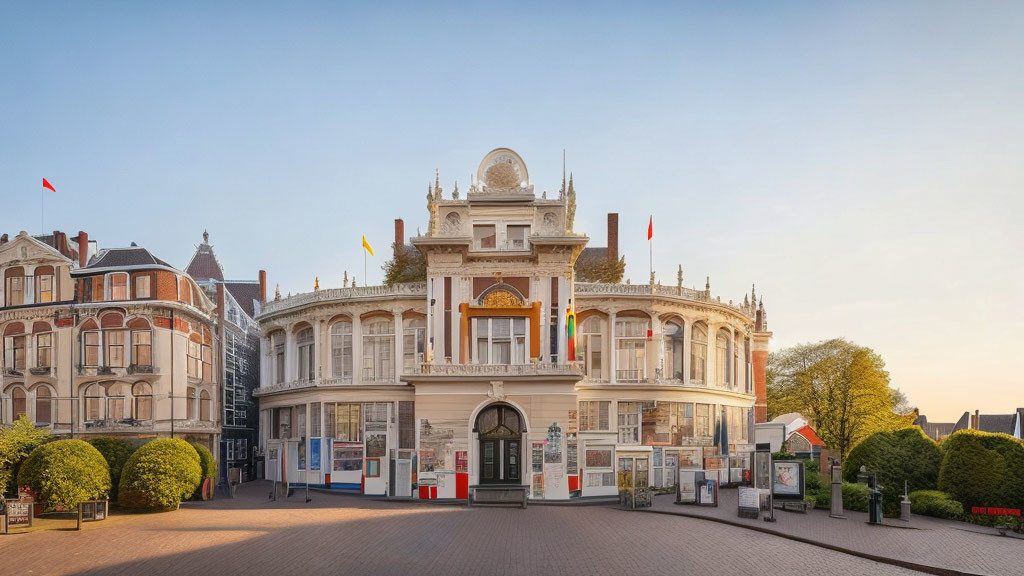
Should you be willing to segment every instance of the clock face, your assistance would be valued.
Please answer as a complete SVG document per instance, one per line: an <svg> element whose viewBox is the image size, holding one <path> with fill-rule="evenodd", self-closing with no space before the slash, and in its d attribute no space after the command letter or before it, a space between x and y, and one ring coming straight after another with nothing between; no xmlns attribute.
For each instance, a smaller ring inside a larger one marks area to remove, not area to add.
<svg viewBox="0 0 1024 576"><path fill-rule="evenodd" d="M478 172L478 177L487 188L495 190L506 190L517 189L527 184L529 179L525 164L519 156L512 150L499 148L488 154L481 163Z"/></svg>

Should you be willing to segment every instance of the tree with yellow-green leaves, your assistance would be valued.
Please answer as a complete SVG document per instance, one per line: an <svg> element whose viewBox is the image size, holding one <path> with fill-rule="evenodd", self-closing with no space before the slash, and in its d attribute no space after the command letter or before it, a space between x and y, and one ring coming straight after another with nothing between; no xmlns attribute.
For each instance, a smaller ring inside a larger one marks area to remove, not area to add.
<svg viewBox="0 0 1024 576"><path fill-rule="evenodd" d="M811 344L804 344L781 350L770 355L767 368L767 399L769 415L774 416L791 412L799 412L812 421L818 435L844 459L855 445L872 434L882 431L890 432L912 425L914 413L906 409L905 399L899 391L891 387L889 376L881 356L872 350L840 338Z"/></svg>

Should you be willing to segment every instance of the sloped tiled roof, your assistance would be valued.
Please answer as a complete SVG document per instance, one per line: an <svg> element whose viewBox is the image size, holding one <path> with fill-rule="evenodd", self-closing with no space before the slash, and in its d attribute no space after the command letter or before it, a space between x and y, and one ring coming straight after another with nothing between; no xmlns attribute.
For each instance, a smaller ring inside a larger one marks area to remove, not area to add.
<svg viewBox="0 0 1024 576"><path fill-rule="evenodd" d="M794 432L808 440L809 443L813 446L826 446L826 444L816 433L810 426L804 426Z"/></svg>
<svg viewBox="0 0 1024 576"><path fill-rule="evenodd" d="M954 425L953 432L970 428L970 412L964 412L963 414Z"/></svg>
<svg viewBox="0 0 1024 576"><path fill-rule="evenodd" d="M1016 412L1015 414L995 415L987 415L983 414L979 415L978 429L985 432L998 433L1013 435L1015 432L1015 427L1017 416Z"/></svg>
<svg viewBox="0 0 1024 576"><path fill-rule="evenodd" d="M234 298L245 313L252 319L255 315L255 302L259 301L260 297L260 289L258 281L229 281L224 283L225 287Z"/></svg>
<svg viewBox="0 0 1024 576"><path fill-rule="evenodd" d="M186 272L197 281L212 279L220 281L224 280L223 270L213 251L212 246L205 241L198 246L194 255L186 268Z"/></svg>
<svg viewBox="0 0 1024 576"><path fill-rule="evenodd" d="M156 257L143 247L133 246L127 248L105 249L92 258L85 268L90 269L135 266L161 266L173 268L170 264Z"/></svg>

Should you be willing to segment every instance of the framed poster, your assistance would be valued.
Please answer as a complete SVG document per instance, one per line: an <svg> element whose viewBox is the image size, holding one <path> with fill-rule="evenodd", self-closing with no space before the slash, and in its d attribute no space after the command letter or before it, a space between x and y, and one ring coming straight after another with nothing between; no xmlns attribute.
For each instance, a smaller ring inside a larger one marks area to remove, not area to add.
<svg viewBox="0 0 1024 576"><path fill-rule="evenodd" d="M544 442L532 442L531 449L532 472L535 474L539 474L543 472L544 446Z"/></svg>
<svg viewBox="0 0 1024 576"><path fill-rule="evenodd" d="M321 438L310 438L310 471L321 471Z"/></svg>
<svg viewBox="0 0 1024 576"><path fill-rule="evenodd" d="M760 508L760 493L758 489L749 487L738 487L738 516L744 518L750 518L755 519L758 517Z"/></svg>
<svg viewBox="0 0 1024 576"><path fill-rule="evenodd" d="M566 469L570 475L578 473L578 448L577 433L566 434Z"/></svg>
<svg viewBox="0 0 1024 576"><path fill-rule="evenodd" d="M297 446L297 470L305 470L306 466L306 444L304 440L300 440Z"/></svg>
<svg viewBox="0 0 1024 576"><path fill-rule="evenodd" d="M803 500L804 496L804 470L803 463L798 461L773 461L772 484L772 490L774 497L782 499L788 499Z"/></svg>
<svg viewBox="0 0 1024 576"><path fill-rule="evenodd" d="M715 480L706 480L698 484L698 504L704 506L713 506L717 507L718 503L718 482Z"/></svg>
<svg viewBox="0 0 1024 576"><path fill-rule="evenodd" d="M380 458L366 458L366 478L375 478L380 477Z"/></svg>
<svg viewBox="0 0 1024 576"><path fill-rule="evenodd" d="M543 474L533 474L532 481L532 493L534 498L543 498L544 492L544 478Z"/></svg>

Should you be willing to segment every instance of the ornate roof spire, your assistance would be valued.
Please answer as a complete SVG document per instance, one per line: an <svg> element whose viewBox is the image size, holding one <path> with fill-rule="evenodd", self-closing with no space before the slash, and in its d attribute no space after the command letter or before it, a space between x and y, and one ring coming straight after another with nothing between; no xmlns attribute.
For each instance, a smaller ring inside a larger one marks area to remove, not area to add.
<svg viewBox="0 0 1024 576"><path fill-rule="evenodd" d="M275 295L274 299L275 301L279 301L281 300L281 296L279 288L279 284L275 284Z"/></svg>
<svg viewBox="0 0 1024 576"><path fill-rule="evenodd" d="M452 197L453 199L458 200L459 198L459 192L457 179L456 178L454 185L454 187Z"/></svg>
<svg viewBox="0 0 1024 576"><path fill-rule="evenodd" d="M710 296L710 276L708 275L706 279L706 290L708 294L709 298Z"/></svg>
<svg viewBox="0 0 1024 576"><path fill-rule="evenodd" d="M566 229L568 233L573 231L576 208L576 194L574 189L572 173L570 173L567 196L566 219Z"/></svg>
<svg viewBox="0 0 1024 576"><path fill-rule="evenodd" d="M315 279L313 290L316 291L320 290L319 289L319 282L318 275Z"/></svg>
<svg viewBox="0 0 1024 576"><path fill-rule="evenodd" d="M437 167L435 170L435 180L434 191L435 201L441 199L443 190L440 184L439 177L439 170Z"/></svg>
<svg viewBox="0 0 1024 576"><path fill-rule="evenodd" d="M682 287L683 281L683 270L681 264L678 265L677 278L677 285L678 287Z"/></svg>
<svg viewBox="0 0 1024 576"><path fill-rule="evenodd" d="M752 288L750 298L751 298L751 302L756 303L757 301L756 292L756 288L754 284L752 284Z"/></svg>
<svg viewBox="0 0 1024 576"><path fill-rule="evenodd" d="M203 243L205 244L209 244L209 236L208 231L204 229L203 236Z"/></svg>
<svg viewBox="0 0 1024 576"><path fill-rule="evenodd" d="M566 152L563 148L563 176L562 183L561 187L559 191L559 198L560 200L564 198L567 191L566 184Z"/></svg>

